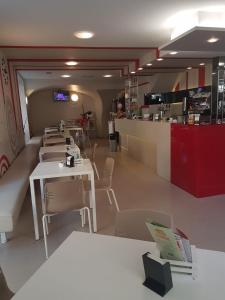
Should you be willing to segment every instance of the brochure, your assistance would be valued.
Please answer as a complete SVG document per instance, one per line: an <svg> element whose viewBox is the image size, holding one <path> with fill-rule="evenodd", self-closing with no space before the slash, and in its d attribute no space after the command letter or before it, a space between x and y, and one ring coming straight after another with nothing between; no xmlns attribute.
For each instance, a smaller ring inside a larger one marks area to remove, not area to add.
<svg viewBox="0 0 225 300"><path fill-rule="evenodd" d="M153 222L146 222L146 225L150 232L154 240L157 244L159 248L161 258L171 260L183 261L192 262L191 247L190 243L187 237L181 230L177 229L175 233L169 228L164 226L164 225Z"/></svg>

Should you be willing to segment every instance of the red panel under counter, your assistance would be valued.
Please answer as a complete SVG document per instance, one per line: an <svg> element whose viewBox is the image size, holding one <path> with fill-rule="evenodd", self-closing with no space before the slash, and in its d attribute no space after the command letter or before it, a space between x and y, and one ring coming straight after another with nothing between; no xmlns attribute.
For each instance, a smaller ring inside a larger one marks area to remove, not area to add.
<svg viewBox="0 0 225 300"><path fill-rule="evenodd" d="M171 124L171 182L176 185L197 197L203 197L221 194L225 194L225 125L202 125L198 126L194 125L189 125Z"/></svg>

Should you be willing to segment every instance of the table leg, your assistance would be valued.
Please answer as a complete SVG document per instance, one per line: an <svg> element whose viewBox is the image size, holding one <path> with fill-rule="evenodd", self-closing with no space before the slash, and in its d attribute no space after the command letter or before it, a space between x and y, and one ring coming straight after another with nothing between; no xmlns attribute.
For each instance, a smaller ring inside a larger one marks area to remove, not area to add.
<svg viewBox="0 0 225 300"><path fill-rule="evenodd" d="M42 209L43 209L44 194L44 180L42 179L40 179L40 187L41 195Z"/></svg>
<svg viewBox="0 0 225 300"><path fill-rule="evenodd" d="M96 232L97 232L97 226L96 209L95 192L94 175L94 171L93 171L90 176L91 184L91 200L92 206L91 204L92 209L93 219L93 231Z"/></svg>
<svg viewBox="0 0 225 300"><path fill-rule="evenodd" d="M38 220L37 211L35 195L34 185L34 181L31 179L30 178L30 183L31 199L32 207L33 217L34 227L35 235L35 239L38 240L39 240L39 235Z"/></svg>

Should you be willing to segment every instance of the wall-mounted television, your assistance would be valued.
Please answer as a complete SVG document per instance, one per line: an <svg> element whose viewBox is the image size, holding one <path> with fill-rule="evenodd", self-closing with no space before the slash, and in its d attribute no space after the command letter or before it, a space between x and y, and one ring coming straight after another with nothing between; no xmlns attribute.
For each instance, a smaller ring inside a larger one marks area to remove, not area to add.
<svg viewBox="0 0 225 300"><path fill-rule="evenodd" d="M53 93L53 99L54 101L65 102L70 100L70 92L65 90L54 90Z"/></svg>

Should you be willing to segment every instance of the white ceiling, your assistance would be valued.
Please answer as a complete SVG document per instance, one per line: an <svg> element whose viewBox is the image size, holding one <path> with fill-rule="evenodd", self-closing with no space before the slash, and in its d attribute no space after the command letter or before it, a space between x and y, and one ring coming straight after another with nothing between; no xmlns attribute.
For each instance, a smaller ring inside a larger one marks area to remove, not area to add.
<svg viewBox="0 0 225 300"><path fill-rule="evenodd" d="M138 73L142 74L151 74L167 72L179 72L189 66L197 67L203 58L208 62L217 55L225 55L225 32L220 32L223 43L211 46L201 42L213 32L203 30L194 30L171 42L170 37L172 30L167 21L177 13L190 10L219 5L225 5L224 0L210 1L204 0L176 0L172 1L164 0L66 0L40 0L36 1L28 0L0 0L0 48L10 60L10 64L15 70L19 70L24 78L30 77L39 79L48 70L63 71L70 68L65 66L65 61L71 59L77 60L79 65L71 69L83 69L75 72L77 77L83 77L83 71L87 76L91 72L98 77L99 69L103 69L103 73L115 72L114 79L127 72L136 69L146 63L152 61L153 67ZM94 38L89 40L78 40L73 35L73 31L88 30L95 32ZM163 62L157 62L157 48L160 48L160 55L166 58ZM172 59L167 52L171 50L179 50L178 54ZM214 35L218 32L214 28Z"/></svg>

